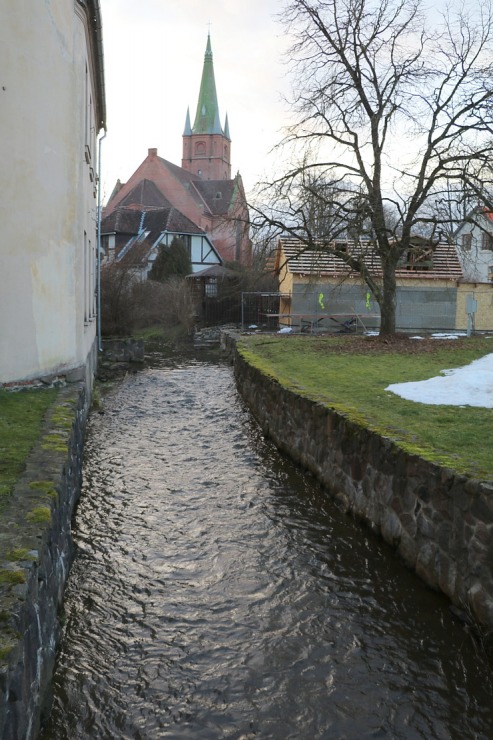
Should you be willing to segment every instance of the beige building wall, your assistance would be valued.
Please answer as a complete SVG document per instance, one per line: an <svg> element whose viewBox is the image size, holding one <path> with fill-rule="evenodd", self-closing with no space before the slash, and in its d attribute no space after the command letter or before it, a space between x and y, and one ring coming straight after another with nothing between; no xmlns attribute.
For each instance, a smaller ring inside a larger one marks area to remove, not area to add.
<svg viewBox="0 0 493 740"><path fill-rule="evenodd" d="M493 285L473 283L463 283L459 285L457 295L457 304L456 327L459 330L468 330L468 298L471 297L477 302L477 309L474 318L474 325L472 328L478 331L493 331Z"/></svg>
<svg viewBox="0 0 493 740"><path fill-rule="evenodd" d="M96 332L95 282L96 278L96 139L103 113L98 103L94 40L88 27L85 5L73 0L47 0L43 2L0 0L0 118L2 135L0 139L0 179L2 194L0 207L0 383L33 378L84 365L94 348Z"/></svg>

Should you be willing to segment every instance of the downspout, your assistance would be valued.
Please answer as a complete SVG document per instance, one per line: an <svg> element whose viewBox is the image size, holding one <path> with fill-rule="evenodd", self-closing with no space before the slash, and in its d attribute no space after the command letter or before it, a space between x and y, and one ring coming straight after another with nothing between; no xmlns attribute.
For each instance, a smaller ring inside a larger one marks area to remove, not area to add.
<svg viewBox="0 0 493 740"><path fill-rule="evenodd" d="M101 320L101 209L101 143L108 133L104 129L104 134L99 138L98 147L98 188L97 211L97 333L98 351L102 353Z"/></svg>

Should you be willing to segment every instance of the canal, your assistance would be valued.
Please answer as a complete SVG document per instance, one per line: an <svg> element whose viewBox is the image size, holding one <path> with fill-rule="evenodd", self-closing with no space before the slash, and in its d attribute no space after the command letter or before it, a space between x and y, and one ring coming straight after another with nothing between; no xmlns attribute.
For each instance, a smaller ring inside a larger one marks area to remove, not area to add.
<svg viewBox="0 0 493 740"><path fill-rule="evenodd" d="M105 398L105 413L90 416L82 495L74 523L77 554L66 592L63 639L56 669L52 715L42 734L44 740L191 738L331 738L492 738L493 728L492 682L489 667L480 645L452 615L446 600L428 589L396 559L388 547L351 518L343 514L315 482L293 466L263 436L236 392L231 367L208 359L164 360L138 374L128 377Z"/></svg>

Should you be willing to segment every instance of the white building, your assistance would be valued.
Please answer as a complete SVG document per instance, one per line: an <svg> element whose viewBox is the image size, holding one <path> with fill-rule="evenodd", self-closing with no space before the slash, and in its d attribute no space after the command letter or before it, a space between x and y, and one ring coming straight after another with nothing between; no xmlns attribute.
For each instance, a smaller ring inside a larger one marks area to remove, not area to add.
<svg viewBox="0 0 493 740"><path fill-rule="evenodd" d="M493 213L483 210L476 210L471 215L469 220L464 222L456 231L455 238L459 256L462 266L465 280L474 283L491 283L493 279Z"/></svg>
<svg viewBox="0 0 493 740"><path fill-rule="evenodd" d="M0 179L3 196L0 205L0 384L36 378L85 366L89 375L95 364L96 348L97 144L97 136L105 126L105 110L100 0L0 0L0 118L2 134L0 141Z"/></svg>

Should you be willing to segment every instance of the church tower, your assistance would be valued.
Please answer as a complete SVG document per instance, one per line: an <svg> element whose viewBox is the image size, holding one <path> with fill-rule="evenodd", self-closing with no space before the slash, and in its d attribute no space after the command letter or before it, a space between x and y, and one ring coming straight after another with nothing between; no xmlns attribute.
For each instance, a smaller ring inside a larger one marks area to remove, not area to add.
<svg viewBox="0 0 493 740"><path fill-rule="evenodd" d="M183 141L182 168L200 177L204 180L231 180L231 161L230 156L231 142L227 115L225 120L224 129L221 127L214 74L210 35L208 35L198 102L193 129L191 125L189 111L187 111Z"/></svg>

